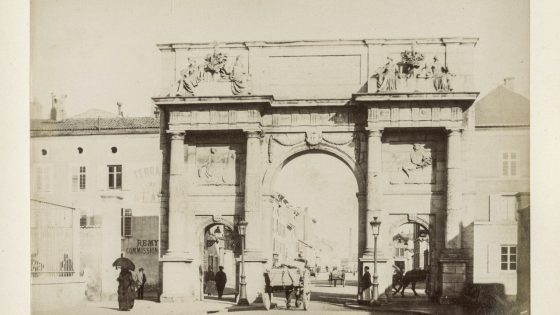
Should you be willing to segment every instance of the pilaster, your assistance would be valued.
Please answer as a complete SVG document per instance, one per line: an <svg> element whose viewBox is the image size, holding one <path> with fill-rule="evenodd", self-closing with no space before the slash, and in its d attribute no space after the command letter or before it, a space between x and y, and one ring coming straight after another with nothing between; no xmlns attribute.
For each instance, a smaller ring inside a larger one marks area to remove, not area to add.
<svg viewBox="0 0 560 315"><path fill-rule="evenodd" d="M187 193L185 177L186 170L185 155L185 143L184 145L185 133L182 131L171 131L170 134L171 139L170 144L170 163L169 186L169 214L168 218L169 226L169 242L168 250L161 260L163 263L163 291L160 300L163 302L187 302L197 298L198 284L198 270L193 263L193 243L195 240L193 221L194 223L194 216L187 206Z"/></svg>
<svg viewBox="0 0 560 315"><path fill-rule="evenodd" d="M368 223L375 217L382 219L383 214L382 207L382 184L381 180L382 162L382 144L381 140L383 129L368 129L367 162L367 195L366 199L367 204L366 217L366 242L364 256L373 256L374 246L373 242L372 229L371 225Z"/></svg>

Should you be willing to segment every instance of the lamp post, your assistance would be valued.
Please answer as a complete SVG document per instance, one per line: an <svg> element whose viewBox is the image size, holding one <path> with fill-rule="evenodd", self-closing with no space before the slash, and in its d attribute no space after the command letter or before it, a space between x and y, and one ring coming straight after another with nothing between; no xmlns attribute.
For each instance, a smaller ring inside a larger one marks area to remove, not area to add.
<svg viewBox="0 0 560 315"><path fill-rule="evenodd" d="M372 227L372 233L374 237L374 262L373 281L372 283L373 287L373 291L372 295L373 295L371 303L374 305L379 305L378 297L379 297L378 285L379 285L378 281L377 266L377 238L379 234L379 230L380 228L381 222L377 220L377 217L374 217L370 224Z"/></svg>
<svg viewBox="0 0 560 315"><path fill-rule="evenodd" d="M243 220L238 223L238 232L242 239L241 240L242 249L241 254L242 261L241 264L240 289L240 295L239 300L237 305L242 306L246 306L250 304L247 299L246 284L245 267L244 260L245 242L246 229L248 222Z"/></svg>

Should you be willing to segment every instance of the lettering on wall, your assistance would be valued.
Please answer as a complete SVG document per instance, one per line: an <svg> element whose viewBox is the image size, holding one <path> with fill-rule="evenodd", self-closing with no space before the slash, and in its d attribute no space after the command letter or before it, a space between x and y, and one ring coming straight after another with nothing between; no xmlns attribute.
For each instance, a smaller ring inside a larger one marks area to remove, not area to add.
<svg viewBox="0 0 560 315"><path fill-rule="evenodd" d="M129 247L125 249L126 253L129 254L143 254L147 255L158 254L158 241L160 240L137 240L136 245L136 247Z"/></svg>

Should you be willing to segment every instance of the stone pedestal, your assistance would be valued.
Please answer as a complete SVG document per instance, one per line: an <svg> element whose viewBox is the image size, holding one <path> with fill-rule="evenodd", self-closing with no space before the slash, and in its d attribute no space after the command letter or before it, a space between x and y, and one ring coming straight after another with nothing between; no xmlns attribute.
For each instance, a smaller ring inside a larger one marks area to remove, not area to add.
<svg viewBox="0 0 560 315"><path fill-rule="evenodd" d="M466 269L468 258L464 249L444 249L441 253L439 260L440 268L440 274L441 294L439 300L440 304L447 304L456 303L461 297L463 295L466 283Z"/></svg>
<svg viewBox="0 0 560 315"><path fill-rule="evenodd" d="M246 281L247 299L250 304L257 302L261 302L262 294L264 291L264 265L266 262L266 260L255 258L248 257L250 258L245 257L245 271ZM241 264L241 259L239 256L238 260L238 264ZM241 271L241 266L239 266L239 270Z"/></svg>
<svg viewBox="0 0 560 315"><path fill-rule="evenodd" d="M161 260L163 263L163 291L159 301L164 302L187 302L199 299L199 269L193 265L193 259L185 256L186 255L170 254L166 254Z"/></svg>
<svg viewBox="0 0 560 315"><path fill-rule="evenodd" d="M379 300L386 301L392 297L390 293L387 297L385 293L388 288L390 289L392 282L392 270L391 261L385 257L377 258L377 267ZM359 259L359 267L361 271L359 274L358 286L360 286L365 266L369 267L369 271L372 277L372 281L373 283L374 269L374 261L373 256L364 256ZM358 293L358 303L366 303L370 301L364 301L363 295Z"/></svg>

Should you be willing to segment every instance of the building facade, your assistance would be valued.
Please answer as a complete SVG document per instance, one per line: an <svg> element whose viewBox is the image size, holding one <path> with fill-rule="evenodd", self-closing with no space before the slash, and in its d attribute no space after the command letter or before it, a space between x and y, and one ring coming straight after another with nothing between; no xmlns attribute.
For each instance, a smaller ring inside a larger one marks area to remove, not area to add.
<svg viewBox="0 0 560 315"><path fill-rule="evenodd" d="M118 117L106 118L64 118L56 112L64 107L60 102L56 102L51 119L31 121L31 199L74 208L78 217L80 246L73 269L76 275L87 277L87 296L91 299L110 298L116 295L116 277L118 273L111 263L122 254L131 258L138 267L144 267L147 278L147 288L159 291L160 277L159 255L160 247L159 243L161 175L161 154L158 150L159 142L159 121L153 117L131 118Z"/></svg>

